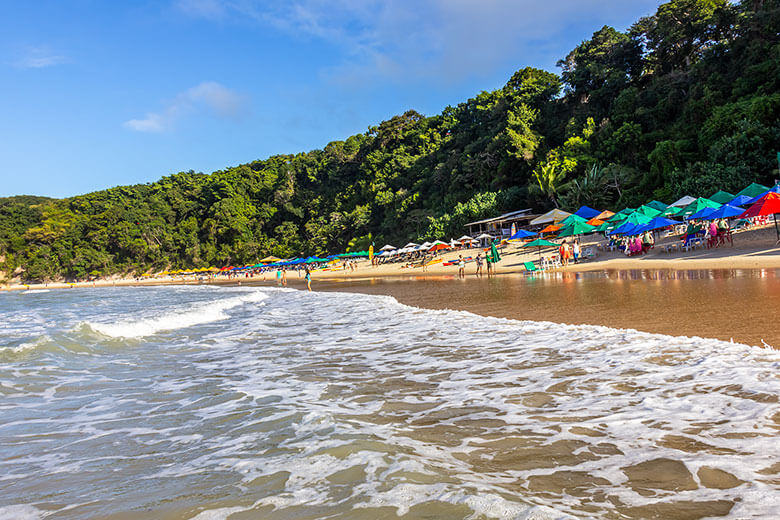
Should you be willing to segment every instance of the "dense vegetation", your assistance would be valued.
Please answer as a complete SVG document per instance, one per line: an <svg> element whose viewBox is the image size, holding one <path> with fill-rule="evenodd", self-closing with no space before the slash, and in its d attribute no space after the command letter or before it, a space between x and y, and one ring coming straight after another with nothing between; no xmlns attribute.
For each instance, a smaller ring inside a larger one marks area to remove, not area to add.
<svg viewBox="0 0 780 520"><path fill-rule="evenodd" d="M0 198L0 260L5 271L28 280L73 278L171 268L247 263L269 254L285 257L365 247L369 237L398 244L412 238L438 238L461 235L464 222L527 206L540 210L557 205L572 209L584 203L597 208L632 206L652 198L668 201L684 194L707 196L720 189L735 192L751 182L771 183L777 175L776 151L780 150L780 0L744 0L736 5L723 0L672 0L622 33L606 25L560 60L561 76L531 68L520 69L501 89L481 94L430 118L411 110L349 138L303 154L277 156L206 175L190 171L172 175L150 184L120 187L60 200L31 197Z"/></svg>

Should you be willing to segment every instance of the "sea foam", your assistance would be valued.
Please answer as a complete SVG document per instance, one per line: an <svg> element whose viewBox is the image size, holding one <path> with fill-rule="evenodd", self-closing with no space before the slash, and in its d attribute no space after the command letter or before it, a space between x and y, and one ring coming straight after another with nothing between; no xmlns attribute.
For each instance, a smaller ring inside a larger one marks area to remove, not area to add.
<svg viewBox="0 0 780 520"><path fill-rule="evenodd" d="M170 331L187 328L203 324L227 319L229 316L225 311L242 305L261 302L267 298L269 294L259 291L243 295L205 303L201 303L176 311L157 316L131 321L120 321L113 323L85 322L91 329L103 335L111 337L138 338L149 336L165 331Z"/></svg>

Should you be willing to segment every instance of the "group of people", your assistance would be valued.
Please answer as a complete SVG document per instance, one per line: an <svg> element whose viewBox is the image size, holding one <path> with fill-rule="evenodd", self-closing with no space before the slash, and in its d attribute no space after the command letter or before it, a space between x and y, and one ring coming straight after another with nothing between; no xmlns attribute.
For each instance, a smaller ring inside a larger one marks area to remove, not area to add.
<svg viewBox="0 0 780 520"><path fill-rule="evenodd" d="M570 245L565 239L559 246L559 256L562 266L568 266L569 262L578 263L581 257L581 247L578 239L574 239Z"/></svg>
<svg viewBox="0 0 780 520"><path fill-rule="evenodd" d="M488 276L494 273L494 262L489 254L486 254L484 259L480 251L474 259L475 264L476 266L475 275L479 276L483 276L483 264L487 264L487 272ZM462 255L459 255L457 264L458 268L458 278L465 278L465 269L467 261Z"/></svg>
<svg viewBox="0 0 780 520"><path fill-rule="evenodd" d="M647 231L639 235L632 237L624 237L621 241L620 247L627 256L634 256L647 254L647 252L655 246L655 239L653 234L651 231Z"/></svg>

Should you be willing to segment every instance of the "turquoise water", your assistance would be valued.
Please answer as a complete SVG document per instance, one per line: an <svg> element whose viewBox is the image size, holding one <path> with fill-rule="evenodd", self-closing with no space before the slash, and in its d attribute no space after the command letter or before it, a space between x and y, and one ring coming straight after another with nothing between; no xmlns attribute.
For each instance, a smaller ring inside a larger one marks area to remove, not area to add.
<svg viewBox="0 0 780 520"><path fill-rule="evenodd" d="M87 289L0 294L0 518L271 518L637 518L770 517L779 509L780 352L716 340L668 336L609 328L487 318L463 312L425 310L401 305L390 297L259 288L197 286Z"/></svg>

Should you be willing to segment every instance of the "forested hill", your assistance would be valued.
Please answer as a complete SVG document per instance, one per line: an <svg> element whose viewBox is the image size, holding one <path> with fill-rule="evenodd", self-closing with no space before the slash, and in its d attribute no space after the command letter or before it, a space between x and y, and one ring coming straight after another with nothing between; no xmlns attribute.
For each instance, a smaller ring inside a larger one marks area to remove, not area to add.
<svg viewBox="0 0 780 520"><path fill-rule="evenodd" d="M485 92L429 118L411 110L349 138L306 153L276 156L206 175L189 171L172 175L150 184L114 188L61 200L32 197L0 198L0 269L26 280L65 279L160 269L248 263L270 254L287 257L363 248L369 240L399 244L415 238L445 238L462 235L464 222L512 209L590 206L600 208L634 206L651 198L668 201L684 194L707 196L720 189L735 192L754 180L768 185L778 176L776 154L780 149L780 0L745 0L734 5L724 0L673 0L623 33L605 26L559 61L560 75L523 67L499 90Z"/></svg>

